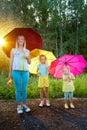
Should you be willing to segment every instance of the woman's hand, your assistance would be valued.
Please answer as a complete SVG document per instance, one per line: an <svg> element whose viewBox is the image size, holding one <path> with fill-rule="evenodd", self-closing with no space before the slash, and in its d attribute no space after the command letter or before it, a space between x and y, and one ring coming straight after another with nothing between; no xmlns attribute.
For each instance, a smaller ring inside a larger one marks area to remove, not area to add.
<svg viewBox="0 0 87 130"><path fill-rule="evenodd" d="M28 61L29 58L29 55L25 55L24 53L24 59L25 57Z"/></svg>
<svg viewBox="0 0 87 130"><path fill-rule="evenodd" d="M10 71L8 77L10 80L12 77L12 73Z"/></svg>

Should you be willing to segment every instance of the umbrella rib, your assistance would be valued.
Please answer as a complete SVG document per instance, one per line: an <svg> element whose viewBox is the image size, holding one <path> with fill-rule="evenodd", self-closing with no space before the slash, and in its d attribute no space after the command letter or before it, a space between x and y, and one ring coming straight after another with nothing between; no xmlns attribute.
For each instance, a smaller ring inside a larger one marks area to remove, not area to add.
<svg viewBox="0 0 87 130"><path fill-rule="evenodd" d="M74 55L68 60L67 61L67 62L71 61L74 57Z"/></svg>
<svg viewBox="0 0 87 130"><path fill-rule="evenodd" d="M76 61L74 62L68 62L71 63L81 63L81 61Z"/></svg>
<svg viewBox="0 0 87 130"><path fill-rule="evenodd" d="M69 65L75 68L79 73L81 73L77 68L72 65Z"/></svg>

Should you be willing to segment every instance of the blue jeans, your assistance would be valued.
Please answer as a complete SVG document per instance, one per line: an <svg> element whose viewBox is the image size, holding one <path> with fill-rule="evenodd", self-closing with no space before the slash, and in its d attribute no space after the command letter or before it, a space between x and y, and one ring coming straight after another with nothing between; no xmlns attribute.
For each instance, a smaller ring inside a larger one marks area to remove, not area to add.
<svg viewBox="0 0 87 130"><path fill-rule="evenodd" d="M12 71L12 75L16 88L16 101L18 102L22 101L26 101L27 95L27 89L26 91L27 87L27 86L29 78L29 72L27 71L22 71L18 70L20 71L14 70Z"/></svg>
<svg viewBox="0 0 87 130"><path fill-rule="evenodd" d="M73 92L64 92L64 98L66 99L71 98L72 100L73 96Z"/></svg>

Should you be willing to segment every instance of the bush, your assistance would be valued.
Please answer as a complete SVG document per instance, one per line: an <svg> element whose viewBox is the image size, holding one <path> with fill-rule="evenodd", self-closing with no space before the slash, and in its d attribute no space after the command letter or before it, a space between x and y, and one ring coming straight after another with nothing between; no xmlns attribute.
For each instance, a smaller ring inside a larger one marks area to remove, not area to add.
<svg viewBox="0 0 87 130"><path fill-rule="evenodd" d="M6 75L2 74L0 76L0 98L3 99L15 99L15 86L13 83L11 86L7 86L6 83L8 81L8 77L7 79ZM75 97L87 97L87 74L83 73L85 74L83 74L76 76L76 78L74 82L75 86ZM58 79L54 78L51 76L49 76L50 81L50 85L49 89L50 97L53 98L59 98L63 97L62 86L62 79ZM38 81L38 77L34 75L31 75L28 86L27 90L28 94L27 93L28 97L29 98L39 98L39 94Z"/></svg>

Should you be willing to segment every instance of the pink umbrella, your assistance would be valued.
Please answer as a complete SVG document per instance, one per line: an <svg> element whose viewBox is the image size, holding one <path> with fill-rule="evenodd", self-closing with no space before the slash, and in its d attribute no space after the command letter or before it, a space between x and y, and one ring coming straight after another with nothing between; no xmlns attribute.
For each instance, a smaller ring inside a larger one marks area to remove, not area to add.
<svg viewBox="0 0 87 130"><path fill-rule="evenodd" d="M65 66L70 66L70 71L75 75L77 75L83 72L85 67L87 66L87 62L86 61L82 55L67 54L66 54L62 56L61 57L56 59L56 60L51 63L50 68L50 75L51 73L54 77L59 78L63 77L62 76L62 70L64 67Z"/></svg>

